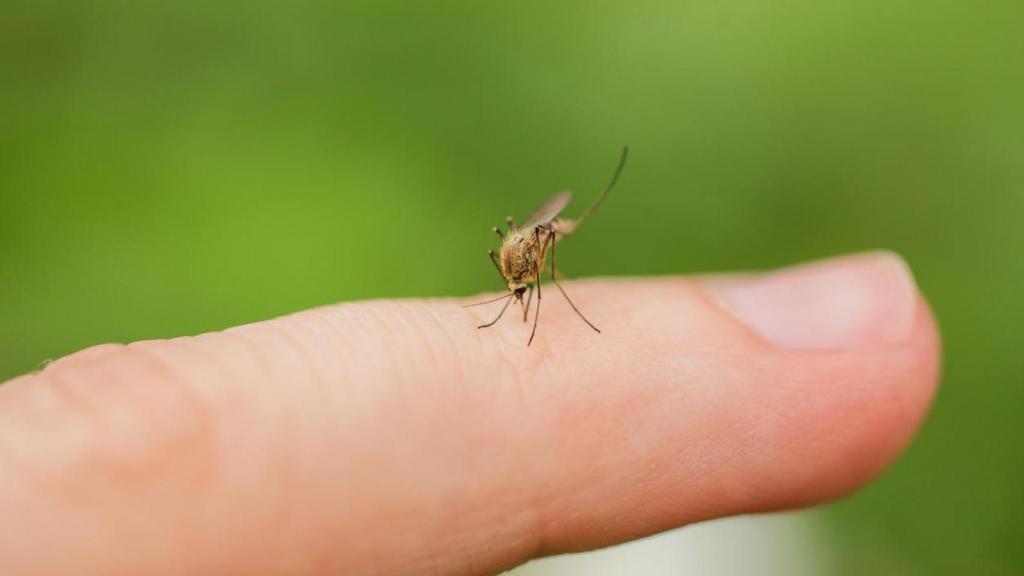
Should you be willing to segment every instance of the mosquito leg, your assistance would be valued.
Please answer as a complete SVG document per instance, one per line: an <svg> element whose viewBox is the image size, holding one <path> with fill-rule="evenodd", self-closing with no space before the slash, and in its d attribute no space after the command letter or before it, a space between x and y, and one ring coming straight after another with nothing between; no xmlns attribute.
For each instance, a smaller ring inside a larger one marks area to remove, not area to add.
<svg viewBox="0 0 1024 576"><path fill-rule="evenodd" d="M478 326L478 329L482 329L493 325L497 323L503 315L513 299L509 298L505 303L505 304L495 319L489 323L482 325Z"/></svg>
<svg viewBox="0 0 1024 576"><path fill-rule="evenodd" d="M600 330L589 321L578 309L561 286L556 277L555 271L556 257L556 252L554 238L555 233L551 230L548 237L552 240L551 244L552 260L551 276L552 280L558 288L572 308L586 324L599 334Z"/></svg>
<svg viewBox="0 0 1024 576"><path fill-rule="evenodd" d="M540 279L538 275L537 290L538 296L538 300L537 304L535 308L535 313L533 325L530 337L528 341L528 346L530 346L535 335L538 323L541 304L541 300Z"/></svg>
<svg viewBox="0 0 1024 576"><path fill-rule="evenodd" d="M498 257L494 250L489 250L488 254L491 260L499 274L502 280L504 284L505 278L502 272Z"/></svg>
<svg viewBox="0 0 1024 576"><path fill-rule="evenodd" d="M514 219L510 216L509 216L507 217L506 218L506 223L510 231L516 228L517 228L517 226Z"/></svg>
<svg viewBox="0 0 1024 576"><path fill-rule="evenodd" d="M492 227L492 231L498 235L502 240L504 239L504 235L501 231L497 226L493 226L495 227Z"/></svg>
<svg viewBox="0 0 1024 576"><path fill-rule="evenodd" d="M536 280L536 285L538 298L538 302L536 307L534 321L530 338L528 342L528 347L532 342L535 335L539 318L539 314L541 302L541 277L538 262L541 251L539 236L540 227L539 226L534 229L535 240L538 247L538 252L534 260L534 269Z"/></svg>
<svg viewBox="0 0 1024 576"><path fill-rule="evenodd" d="M529 309L530 307L533 291L533 287L532 283L529 287L528 297L526 302L523 315L523 319L524 323L527 322Z"/></svg>

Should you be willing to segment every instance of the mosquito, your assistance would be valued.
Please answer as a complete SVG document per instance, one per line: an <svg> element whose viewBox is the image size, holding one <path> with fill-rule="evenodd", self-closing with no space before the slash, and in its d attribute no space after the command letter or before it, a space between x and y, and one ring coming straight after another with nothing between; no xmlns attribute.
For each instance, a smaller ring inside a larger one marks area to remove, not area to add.
<svg viewBox="0 0 1024 576"><path fill-rule="evenodd" d="M580 225L601 203L615 185L624 167L629 151L628 146L623 148L619 162L609 183L599 197L576 220L558 217L571 200L572 191L562 191L553 196L518 226L511 217L506 218L508 232L504 233L497 227L491 228L501 239L500 253L491 250L487 253L510 292L498 298L466 306L476 306L506 300L495 320L477 327L483 329L497 324L514 299L523 306L523 322L528 321L534 286L538 292L531 334L528 343L528 347L535 337L539 316L541 297L541 273L545 268L547 252L551 252L551 279L575 312L595 332L600 333L599 329L582 314L559 283L556 274L556 243L574 232ZM526 293L525 304L523 298Z"/></svg>

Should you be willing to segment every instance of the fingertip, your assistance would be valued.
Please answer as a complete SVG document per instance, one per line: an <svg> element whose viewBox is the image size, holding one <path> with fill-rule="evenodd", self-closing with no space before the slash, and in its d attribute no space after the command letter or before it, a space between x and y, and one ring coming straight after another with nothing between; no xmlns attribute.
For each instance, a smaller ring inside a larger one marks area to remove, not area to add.
<svg viewBox="0 0 1024 576"><path fill-rule="evenodd" d="M899 344L821 357L816 353L795 354L783 360L786 383L774 398L780 413L791 415L777 436L778 450L766 452L776 459L777 467L763 461L764 469L770 471L769 488L745 504L756 510L772 510L806 506L843 497L855 491L884 471L909 445L929 410L938 384L940 357L940 341L934 318L923 299L917 298L914 324L909 333Z"/></svg>

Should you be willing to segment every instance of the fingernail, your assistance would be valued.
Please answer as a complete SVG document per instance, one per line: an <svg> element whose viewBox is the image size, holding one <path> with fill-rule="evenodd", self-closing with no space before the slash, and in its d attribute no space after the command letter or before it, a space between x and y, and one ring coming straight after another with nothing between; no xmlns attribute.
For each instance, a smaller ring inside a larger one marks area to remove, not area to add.
<svg viewBox="0 0 1024 576"><path fill-rule="evenodd" d="M879 252L842 257L801 265L753 277L715 279L710 282L711 290L725 308L771 343L784 347L800 349L840 349L866 347L899 343L907 339L913 327L917 305L917 289L910 270L902 258L893 253Z"/></svg>

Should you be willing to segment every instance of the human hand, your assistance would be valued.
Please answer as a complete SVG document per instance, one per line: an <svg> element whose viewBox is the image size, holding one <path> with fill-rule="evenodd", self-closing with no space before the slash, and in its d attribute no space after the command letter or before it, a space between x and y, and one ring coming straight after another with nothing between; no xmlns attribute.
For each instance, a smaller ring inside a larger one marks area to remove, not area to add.
<svg viewBox="0 0 1024 576"><path fill-rule="evenodd" d="M900 452L924 416L936 384L940 350L934 320L901 260L889 254L865 254L749 278L594 280L566 283L567 292L604 334L594 334L554 291L546 291L540 327L531 348L525 345L530 328L510 315L494 328L477 331L497 310L459 307L470 300L397 300L343 304L201 336L90 348L0 386L0 573L7 575L332 574L491 574L538 556L605 546L713 517L810 505L844 495L868 481Z"/></svg>

